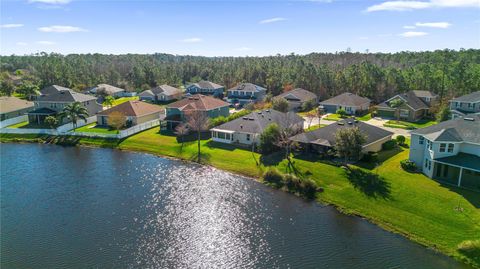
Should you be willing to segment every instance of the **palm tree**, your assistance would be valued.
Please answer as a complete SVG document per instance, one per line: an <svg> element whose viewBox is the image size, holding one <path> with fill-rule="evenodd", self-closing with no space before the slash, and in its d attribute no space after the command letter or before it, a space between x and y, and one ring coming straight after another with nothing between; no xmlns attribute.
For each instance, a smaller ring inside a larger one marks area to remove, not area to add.
<svg viewBox="0 0 480 269"><path fill-rule="evenodd" d="M76 128L78 119L86 120L88 118L89 114L86 108L79 102L74 102L64 107L63 111L62 111L58 114L59 120L59 122L62 122L64 118L67 118L71 120L75 131Z"/></svg>
<svg viewBox="0 0 480 269"><path fill-rule="evenodd" d="M400 119L400 108L404 103L405 105L405 101L399 98L397 99L395 99L390 102L389 101L389 106L393 108L395 108L395 114L397 119L397 123Z"/></svg>

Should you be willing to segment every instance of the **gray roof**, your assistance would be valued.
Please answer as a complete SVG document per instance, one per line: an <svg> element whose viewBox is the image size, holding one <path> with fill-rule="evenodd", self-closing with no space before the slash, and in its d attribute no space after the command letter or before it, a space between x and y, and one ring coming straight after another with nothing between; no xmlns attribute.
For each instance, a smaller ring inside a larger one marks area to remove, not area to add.
<svg viewBox="0 0 480 269"><path fill-rule="evenodd" d="M68 88L56 85L50 85L52 86L48 86L40 90L40 93L43 95L56 93L60 91L73 91L73 90Z"/></svg>
<svg viewBox="0 0 480 269"><path fill-rule="evenodd" d="M393 135L393 133L385 130L381 128L350 118L351 119L345 119L318 129L308 132L302 133L292 137L291 139L298 142L305 143L309 143L322 145L330 147L335 145L335 137L336 131L340 129L358 127L361 133L366 134L366 143L364 144L369 144L379 140Z"/></svg>
<svg viewBox="0 0 480 269"><path fill-rule="evenodd" d="M285 113L270 109L271 110L267 110L257 111L223 124L212 129L218 129L241 132L252 133L262 133L265 128L272 123L276 123L281 128L285 128L291 125L299 123L303 124L304 119L295 113L291 112Z"/></svg>
<svg viewBox="0 0 480 269"><path fill-rule="evenodd" d="M96 97L89 95L84 94L75 92L71 90L62 90L55 93L54 93L43 95L38 96L36 101L41 102L78 102L95 101Z"/></svg>
<svg viewBox="0 0 480 269"><path fill-rule="evenodd" d="M435 160L437 161L449 164L466 168L474 169L475 170L480 171L480 167L479 165L480 161L480 157L475 155L461 152L456 155L440 158Z"/></svg>
<svg viewBox="0 0 480 269"><path fill-rule="evenodd" d="M413 90L413 92L417 97L422 98L434 98L438 97L438 95L433 93L429 91L421 90Z"/></svg>
<svg viewBox="0 0 480 269"><path fill-rule="evenodd" d="M268 91L264 88L254 84L250 83L241 83L234 87L229 89L228 91L238 91L255 92L264 92Z"/></svg>
<svg viewBox="0 0 480 269"><path fill-rule="evenodd" d="M413 109L415 110L424 109L428 109L429 107L426 103L421 100L414 92L415 91L410 91L408 92L396 95L388 100L378 105L378 106L383 107L390 107L389 103L393 100L397 98L399 98L405 101L405 103Z"/></svg>
<svg viewBox="0 0 480 269"><path fill-rule="evenodd" d="M180 94L182 93L182 90L179 89L171 86L169 85L164 84L156 87L151 90L154 94L158 94L163 93L168 96Z"/></svg>
<svg viewBox="0 0 480 269"><path fill-rule="evenodd" d="M346 92L326 100L325 100L319 103L325 105L331 104L332 105L353 106L360 106L368 102L370 102L370 99L353 94L353 93Z"/></svg>
<svg viewBox="0 0 480 269"><path fill-rule="evenodd" d="M285 100L294 101L298 101L303 102L315 99L317 98L317 95L311 92L301 88L297 88L290 91L281 94L276 97L281 97L287 99Z"/></svg>
<svg viewBox="0 0 480 269"><path fill-rule="evenodd" d="M476 102L480 102L480 91L476 91L469 94L458 97L451 100L451 101L466 102L474 103Z"/></svg>
<svg viewBox="0 0 480 269"><path fill-rule="evenodd" d="M480 115L475 114L475 115L470 114L464 117L446 121L424 128L414 130L411 134L417 134L422 135L433 141L458 142L464 142L475 143L480 144Z"/></svg>
<svg viewBox="0 0 480 269"><path fill-rule="evenodd" d="M92 93L96 93L100 90L104 90L107 94L111 95L115 93L121 92L125 92L127 90L117 87L107 84L99 84L91 90Z"/></svg>
<svg viewBox="0 0 480 269"><path fill-rule="evenodd" d="M208 81L199 81L199 82L189 85L189 87L193 85L194 85L201 89L206 89L213 90L223 88L225 87L218 84Z"/></svg>
<svg viewBox="0 0 480 269"><path fill-rule="evenodd" d="M151 91L153 90L146 90L142 92L138 95L141 97L144 96L152 96L156 95Z"/></svg>

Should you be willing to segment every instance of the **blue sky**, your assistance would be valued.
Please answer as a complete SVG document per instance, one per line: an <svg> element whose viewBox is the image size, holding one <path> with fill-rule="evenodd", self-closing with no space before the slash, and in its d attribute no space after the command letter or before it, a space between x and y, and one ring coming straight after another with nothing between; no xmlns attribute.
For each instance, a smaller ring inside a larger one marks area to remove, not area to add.
<svg viewBox="0 0 480 269"><path fill-rule="evenodd" d="M278 54L345 51L349 47L352 51L393 52L406 50L417 51L440 49L480 48L480 0L429 0L407 1L339 0L288 1L218 0L209 1L193 0L149 1L83 0L2 0L0 18L0 51L1 55L28 54L42 51L64 53L106 53L110 54L135 53L169 53L183 55L226 56L261 56Z"/></svg>

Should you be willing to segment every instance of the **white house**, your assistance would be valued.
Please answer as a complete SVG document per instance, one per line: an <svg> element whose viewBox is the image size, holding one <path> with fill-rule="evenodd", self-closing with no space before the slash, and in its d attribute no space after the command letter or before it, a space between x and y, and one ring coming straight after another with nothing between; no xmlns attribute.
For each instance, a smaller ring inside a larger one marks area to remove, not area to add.
<svg viewBox="0 0 480 269"><path fill-rule="evenodd" d="M480 115L472 115L467 117L454 119L447 121L425 128L419 129L412 131L411 136L410 160L416 163L416 164L426 176L449 184L453 184L458 186L480 190Z"/></svg>

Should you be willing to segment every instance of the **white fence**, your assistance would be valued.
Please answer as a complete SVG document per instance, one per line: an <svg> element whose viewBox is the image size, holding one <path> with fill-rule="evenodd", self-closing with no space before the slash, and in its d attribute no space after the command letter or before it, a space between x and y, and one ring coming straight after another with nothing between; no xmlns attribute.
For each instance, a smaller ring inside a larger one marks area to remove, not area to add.
<svg viewBox="0 0 480 269"><path fill-rule="evenodd" d="M82 120L77 121L77 125L76 128L78 128L94 122L96 121L96 116L92 116L88 118L87 117L86 121ZM73 129L73 125L72 123L68 123L61 126L57 127L57 131L60 133L63 133Z"/></svg>
<svg viewBox="0 0 480 269"><path fill-rule="evenodd" d="M112 138L120 139L124 138L153 127L160 125L160 120L158 119L154 119L156 120L149 121L132 127L124 130L122 130L117 134L106 134L102 133L84 132L69 132L64 135L67 135L80 136L91 137Z"/></svg>
<svg viewBox="0 0 480 269"><path fill-rule="evenodd" d="M5 134L41 134L58 135L59 133L54 129L37 129L19 128L2 128L1 130L0 128L0 133Z"/></svg>
<svg viewBox="0 0 480 269"><path fill-rule="evenodd" d="M3 121L0 121L0 128L3 128L12 125L27 121L28 121L28 116L26 115L22 115L17 117L8 119Z"/></svg>

